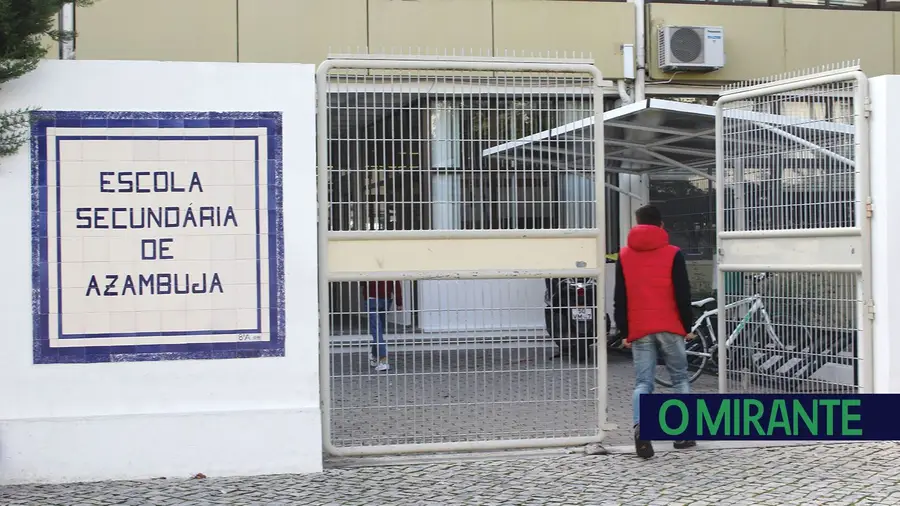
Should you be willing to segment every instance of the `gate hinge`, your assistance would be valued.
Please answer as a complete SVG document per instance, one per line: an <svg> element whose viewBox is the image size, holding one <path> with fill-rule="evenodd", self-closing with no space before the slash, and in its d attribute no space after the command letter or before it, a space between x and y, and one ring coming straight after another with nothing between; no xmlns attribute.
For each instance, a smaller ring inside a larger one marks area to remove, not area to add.
<svg viewBox="0 0 900 506"><path fill-rule="evenodd" d="M874 300L870 299L866 302L866 313L869 320L874 320L875 318L875 307Z"/></svg>
<svg viewBox="0 0 900 506"><path fill-rule="evenodd" d="M866 198L866 203L865 207L866 211L866 217L868 218L872 218L874 209L874 206L873 201L871 196Z"/></svg>
<svg viewBox="0 0 900 506"><path fill-rule="evenodd" d="M872 111L871 102L870 98L867 95L864 100L863 107L863 111L864 115L866 118L870 117L871 111Z"/></svg>

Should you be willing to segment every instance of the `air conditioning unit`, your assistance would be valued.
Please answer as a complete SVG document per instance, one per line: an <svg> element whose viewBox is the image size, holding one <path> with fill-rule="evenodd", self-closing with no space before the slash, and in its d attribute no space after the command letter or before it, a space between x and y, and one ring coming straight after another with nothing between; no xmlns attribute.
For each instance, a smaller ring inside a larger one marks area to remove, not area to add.
<svg viewBox="0 0 900 506"><path fill-rule="evenodd" d="M659 45L658 49L659 61L659 68L665 72L688 71L700 71L707 72L720 69L725 66L724 36L723 27L697 26L664 26L659 28Z"/></svg>

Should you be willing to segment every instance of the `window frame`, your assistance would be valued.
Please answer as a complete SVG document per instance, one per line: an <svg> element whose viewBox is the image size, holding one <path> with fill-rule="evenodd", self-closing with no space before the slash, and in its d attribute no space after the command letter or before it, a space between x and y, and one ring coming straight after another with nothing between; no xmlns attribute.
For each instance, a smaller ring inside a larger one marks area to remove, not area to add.
<svg viewBox="0 0 900 506"><path fill-rule="evenodd" d="M784 3L780 3L782 0L769 0L771 6L776 7L792 9L807 9L830 10L870 11L875 11L880 10L880 2L883 0L865 0L866 4L859 7L844 5L832 5L829 3L833 0L818 0L826 3L823 5L811 5Z"/></svg>
<svg viewBox="0 0 900 506"><path fill-rule="evenodd" d="M819 5L802 5L787 3L781 3L781 0L764 0L760 1L748 0L727 0L723 1L711 0L648 0L648 3L655 3L689 5L733 6L748 7L775 7L793 9L843 10L860 11L896 11L900 10L900 1L895 1L896 5L892 6L888 6L888 0L866 0L866 5L858 7L845 5L833 5L829 3L833 0L818 0L826 3Z"/></svg>

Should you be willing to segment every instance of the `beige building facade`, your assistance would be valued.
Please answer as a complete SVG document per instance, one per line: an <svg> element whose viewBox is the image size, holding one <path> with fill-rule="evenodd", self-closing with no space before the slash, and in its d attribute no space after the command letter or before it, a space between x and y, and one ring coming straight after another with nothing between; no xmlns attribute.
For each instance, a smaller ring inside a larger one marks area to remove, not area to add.
<svg viewBox="0 0 900 506"><path fill-rule="evenodd" d="M479 54L534 54L591 56L608 79L624 78L623 45L636 44L636 4L624 1L560 0L103 0L88 8L79 8L76 13L77 59L101 59L320 63L329 53L472 52ZM646 2L644 20L649 80L677 85L699 81L716 83L756 78L858 57L869 76L900 72L900 9L900 2L887 0L737 0L724 4L712 2ZM724 27L727 63L721 70L707 73L665 74L656 63L658 28L665 25L706 25Z"/></svg>

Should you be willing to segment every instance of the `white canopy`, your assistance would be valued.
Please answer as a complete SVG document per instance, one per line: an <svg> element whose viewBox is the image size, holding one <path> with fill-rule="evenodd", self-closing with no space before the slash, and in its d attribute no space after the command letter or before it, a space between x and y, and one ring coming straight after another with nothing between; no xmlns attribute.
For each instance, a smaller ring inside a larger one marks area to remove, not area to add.
<svg viewBox="0 0 900 506"><path fill-rule="evenodd" d="M603 113L606 171L636 174L665 172L670 175L698 176L714 179L712 173L715 166L715 107L658 99L649 99ZM852 144L853 125L743 110L725 110L728 127L765 133L729 139L747 145L771 144L782 149L786 144L804 148L852 165L853 161L828 147ZM591 137L586 131L594 126L594 117L589 117L483 150L482 157L493 157L560 167L591 167L594 162ZM729 151L731 155L739 154L741 148L732 146Z"/></svg>

